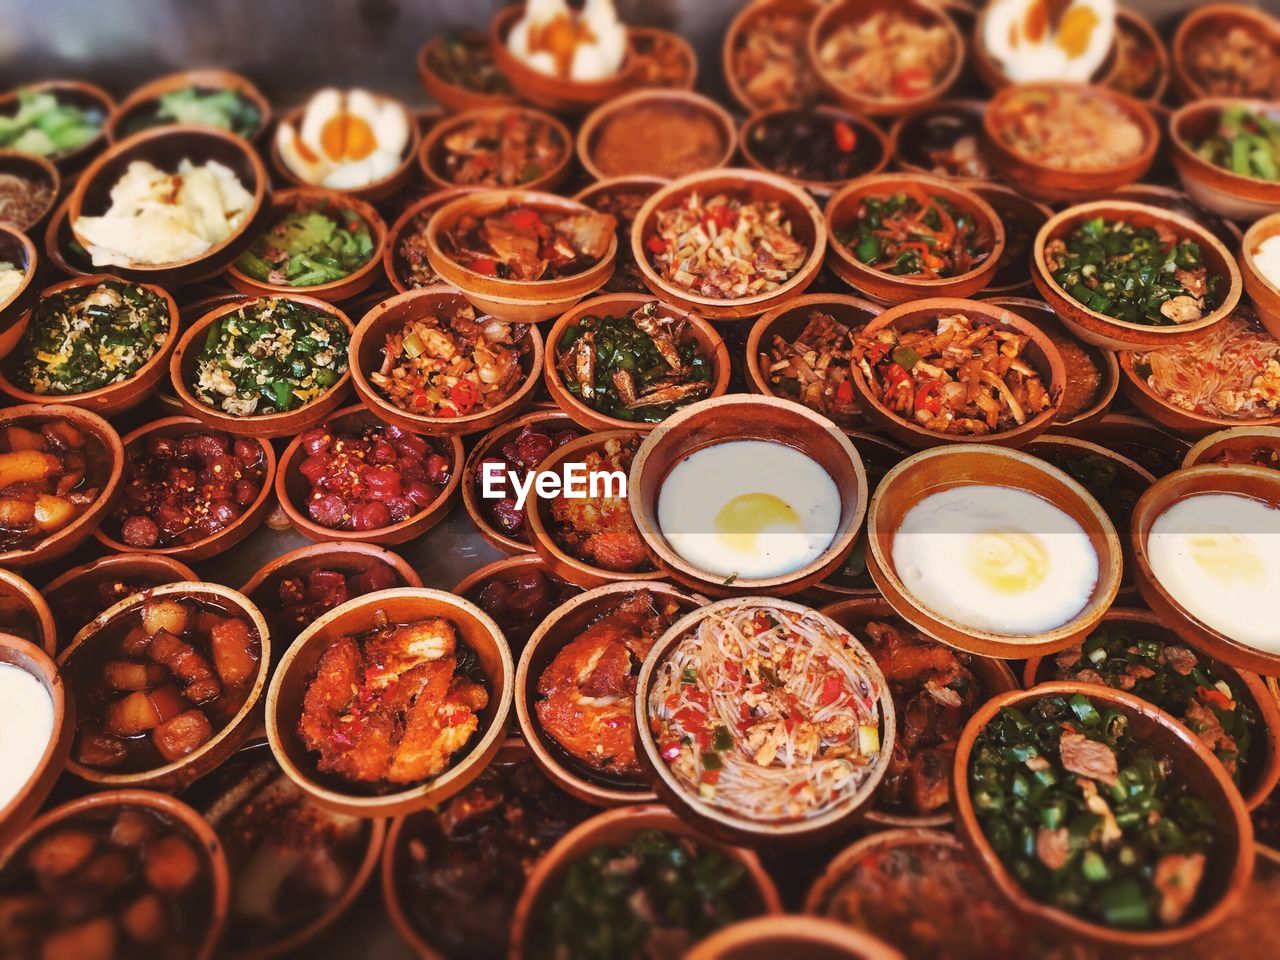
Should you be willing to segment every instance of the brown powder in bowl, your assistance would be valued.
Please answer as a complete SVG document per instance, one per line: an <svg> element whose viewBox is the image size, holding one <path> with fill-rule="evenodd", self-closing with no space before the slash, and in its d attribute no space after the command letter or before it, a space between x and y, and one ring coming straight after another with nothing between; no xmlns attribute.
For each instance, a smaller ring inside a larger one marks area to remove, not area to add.
<svg viewBox="0 0 1280 960"><path fill-rule="evenodd" d="M604 176L650 175L673 179L719 165L723 160L726 148L724 130L714 117L702 111L675 104L643 104L619 113L604 121L591 146L591 159Z"/></svg>

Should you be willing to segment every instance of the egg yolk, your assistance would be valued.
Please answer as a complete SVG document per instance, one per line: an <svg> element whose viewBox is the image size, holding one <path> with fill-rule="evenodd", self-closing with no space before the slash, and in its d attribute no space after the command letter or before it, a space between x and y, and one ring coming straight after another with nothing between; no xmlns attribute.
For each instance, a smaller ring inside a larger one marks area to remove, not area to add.
<svg viewBox="0 0 1280 960"><path fill-rule="evenodd" d="M740 495L725 503L715 518L714 527L722 542L731 549L744 553L754 553L759 533L768 528L788 527L798 532L802 531L802 524L794 508L777 496L766 493L749 493Z"/></svg>
<svg viewBox="0 0 1280 960"><path fill-rule="evenodd" d="M1224 585L1259 582L1264 578L1264 565L1252 544L1246 539L1234 533L1201 534L1190 539L1190 554L1196 565L1212 578Z"/></svg>
<svg viewBox="0 0 1280 960"><path fill-rule="evenodd" d="M373 153L377 146L377 137L366 119L341 109L326 120L321 132L321 146L327 156L332 160L361 160Z"/></svg>
<svg viewBox="0 0 1280 960"><path fill-rule="evenodd" d="M1099 19L1095 11L1086 6L1073 6L1064 16L1057 31L1056 44L1072 59L1077 59L1085 54L1088 49L1094 30L1099 24Z"/></svg>
<svg viewBox="0 0 1280 960"><path fill-rule="evenodd" d="M1033 590L1045 581L1049 571L1049 555L1042 541L1032 534L991 531L974 535L967 544L966 566L977 579L999 593L1011 595Z"/></svg>

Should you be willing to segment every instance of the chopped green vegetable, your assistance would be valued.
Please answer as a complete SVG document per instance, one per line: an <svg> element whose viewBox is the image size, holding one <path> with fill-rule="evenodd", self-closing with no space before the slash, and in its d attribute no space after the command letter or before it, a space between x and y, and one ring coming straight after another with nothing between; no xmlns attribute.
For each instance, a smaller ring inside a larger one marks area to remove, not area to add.
<svg viewBox="0 0 1280 960"><path fill-rule="evenodd" d="M281 286L306 287L333 282L347 277L368 262L372 255L374 246L369 225L354 213L321 203L288 213L255 240L235 263L241 271L259 281Z"/></svg>
<svg viewBox="0 0 1280 960"><path fill-rule="evenodd" d="M1280 180L1280 121L1266 114L1254 112L1244 105L1238 104L1223 108L1217 129L1195 147L1196 155L1208 162L1240 176L1271 181Z"/></svg>
<svg viewBox="0 0 1280 960"><path fill-rule="evenodd" d="M229 130L243 137L252 137L260 130L263 118L257 106L231 89L202 90L192 86L161 95L153 111L136 116L127 125L129 133L164 124L196 124Z"/></svg>
<svg viewBox="0 0 1280 960"><path fill-rule="evenodd" d="M19 91L17 99L18 108L15 114L0 117L0 147L47 157L59 157L78 149L93 140L100 132L105 118L101 110L81 108L58 100L57 95L51 92L24 89Z"/></svg>

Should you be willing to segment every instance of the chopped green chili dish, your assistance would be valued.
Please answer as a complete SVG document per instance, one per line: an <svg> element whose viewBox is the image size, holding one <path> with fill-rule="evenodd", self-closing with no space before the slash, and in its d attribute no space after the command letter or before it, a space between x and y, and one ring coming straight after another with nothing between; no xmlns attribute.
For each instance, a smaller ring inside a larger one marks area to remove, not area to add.
<svg viewBox="0 0 1280 960"><path fill-rule="evenodd" d="M1195 154L1207 162L1241 176L1270 181L1280 180L1280 122L1267 115L1253 112L1243 105L1235 105L1223 109L1217 129L1195 147Z"/></svg>
<svg viewBox="0 0 1280 960"><path fill-rule="evenodd" d="M993 250L979 241L976 220L971 214L958 210L946 200L912 189L882 197L868 196L862 199L849 223L835 233L838 242L850 250L860 262L886 273L932 279L953 277L968 273L987 260Z"/></svg>
<svg viewBox="0 0 1280 960"><path fill-rule="evenodd" d="M236 261L236 267L258 281L279 286L306 287L334 282L349 276L370 260L374 246L368 224L357 214L321 203L286 214L255 241Z"/></svg>

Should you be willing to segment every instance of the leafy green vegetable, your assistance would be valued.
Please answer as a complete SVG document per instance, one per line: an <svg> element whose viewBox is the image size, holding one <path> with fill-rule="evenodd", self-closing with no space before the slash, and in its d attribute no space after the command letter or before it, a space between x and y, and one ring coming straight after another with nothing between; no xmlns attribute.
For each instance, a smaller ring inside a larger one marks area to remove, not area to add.
<svg viewBox="0 0 1280 960"><path fill-rule="evenodd" d="M367 263L372 256L374 245L368 224L355 214L320 204L308 209L291 211L264 233L237 259L236 264L241 271L259 281L294 287L307 287L341 280Z"/></svg>
<svg viewBox="0 0 1280 960"><path fill-rule="evenodd" d="M1280 122L1268 115L1251 111L1247 106L1237 104L1224 108L1216 131L1194 148L1197 157L1240 176L1271 181L1280 180Z"/></svg>
<svg viewBox="0 0 1280 960"><path fill-rule="evenodd" d="M241 136L251 137L259 131L263 119L259 110L252 102L230 89L201 90L193 86L161 95L153 112L134 117L127 127L130 133L162 124L197 124L229 130Z"/></svg>
<svg viewBox="0 0 1280 960"><path fill-rule="evenodd" d="M10 116L0 116L0 147L48 157L62 156L83 146L95 138L101 130L104 118L100 110L85 110L71 104L60 103L54 93L24 89L18 92L18 111Z"/></svg>

